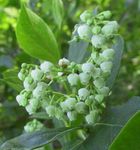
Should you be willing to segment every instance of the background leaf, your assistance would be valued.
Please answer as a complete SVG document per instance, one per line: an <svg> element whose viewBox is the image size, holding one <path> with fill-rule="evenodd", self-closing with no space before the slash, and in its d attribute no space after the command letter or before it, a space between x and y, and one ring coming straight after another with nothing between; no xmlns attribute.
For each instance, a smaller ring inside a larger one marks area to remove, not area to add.
<svg viewBox="0 0 140 150"><path fill-rule="evenodd" d="M55 21L59 28L61 28L62 22L63 22L64 14L64 10L63 1L61 0L52 0L52 10L53 16L55 20Z"/></svg>
<svg viewBox="0 0 140 150"><path fill-rule="evenodd" d="M122 125L123 126L128 120L130 118L140 109L140 97L132 97L128 102L121 105L116 106L109 109L106 113L104 117L103 123L112 124L112 125L105 125L97 126L97 128L94 128L93 133L79 146L75 149L73 150L86 150L84 149L90 150L94 150L92 149L99 150L108 150L109 146L117 135L121 129L122 128L118 125ZM116 123L116 126L113 125L115 125Z"/></svg>
<svg viewBox="0 0 140 150"><path fill-rule="evenodd" d="M119 134L114 141L110 147L109 150L139 150L140 148L140 141L139 143L140 139L140 111L136 113L128 122L120 132Z"/></svg>
<svg viewBox="0 0 140 150"><path fill-rule="evenodd" d="M3 81L5 82L14 89L18 91L21 91L23 88L22 83L18 78L18 74L19 70L16 68L12 68L14 69L9 69L4 72L3 73Z"/></svg>
<svg viewBox="0 0 140 150"><path fill-rule="evenodd" d="M51 129L47 129L45 130L32 133L24 134L20 136L13 139L9 140L3 144L0 148L4 150L19 148L20 148L20 150L28 149L32 149L42 146L51 142L55 140L60 137L61 137L70 132L75 131L81 128L77 127L74 127L76 128L67 128Z"/></svg>
<svg viewBox="0 0 140 150"><path fill-rule="evenodd" d="M121 62L123 52L124 46L124 42L122 37L121 36L117 36L115 40L115 44L114 44L113 48L115 51L115 57L113 61L113 66L110 77L109 77L107 82L107 86L111 88L113 85L119 70Z"/></svg>
<svg viewBox="0 0 140 150"><path fill-rule="evenodd" d="M16 29L16 33L17 39L21 48L30 55L39 59L49 60L50 61L56 63L58 60L60 56L57 43L55 38L51 30L47 24L38 16L30 10L27 8L26 8L23 6L20 14Z"/></svg>

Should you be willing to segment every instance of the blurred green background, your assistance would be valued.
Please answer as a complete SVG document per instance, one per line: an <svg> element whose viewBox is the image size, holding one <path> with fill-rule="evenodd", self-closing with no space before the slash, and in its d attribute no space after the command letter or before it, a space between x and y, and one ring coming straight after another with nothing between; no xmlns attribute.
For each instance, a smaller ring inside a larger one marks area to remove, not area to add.
<svg viewBox="0 0 140 150"><path fill-rule="evenodd" d="M63 0L64 8L62 11L63 16L61 24L57 19L57 14L53 13L53 9L52 0L0 0L0 143L10 138L18 135L22 133L23 127L30 118L28 116L25 110L21 107L19 107L15 99L18 92L22 87L20 86L20 82L17 78L15 71L18 71L18 69L23 62L30 63L38 63L38 60L32 58L23 52L18 46L15 34L15 28L21 5L23 1L35 12L44 19L53 31L56 37L60 47L62 55L66 55L68 48L68 42L71 38L71 35L75 24L79 22L79 17L80 13L87 9L97 9L100 11L107 10L111 10L113 14L113 18L119 22L120 26L120 33L123 37L125 41L125 45L123 58L122 63L118 77L116 81L112 90L112 95L108 98L110 102L114 105L125 102L132 96L136 95L140 95L140 14L140 0Z"/></svg>

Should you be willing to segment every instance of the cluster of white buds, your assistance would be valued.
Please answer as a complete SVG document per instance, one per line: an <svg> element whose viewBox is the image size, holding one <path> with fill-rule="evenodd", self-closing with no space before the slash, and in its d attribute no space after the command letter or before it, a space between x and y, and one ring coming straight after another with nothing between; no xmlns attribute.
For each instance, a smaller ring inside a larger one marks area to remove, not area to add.
<svg viewBox="0 0 140 150"><path fill-rule="evenodd" d="M27 123L24 127L25 132L29 133L32 132L41 130L43 128L43 124L37 120L35 119Z"/></svg>
<svg viewBox="0 0 140 150"><path fill-rule="evenodd" d="M59 60L57 65L52 64L52 63L47 61L43 62L40 66L27 64L23 64L21 70L18 75L19 79L23 81L24 89L17 97L17 101L21 106L25 107L29 114L33 114L40 110L39 108L44 109L50 118L54 117L65 122L70 123L76 121L79 117L82 118L80 124L86 122L89 124L93 124L100 121L102 113L106 106L105 97L109 95L110 89L106 86L106 82L111 72L113 64L112 62L115 56L115 52L112 48L113 40L118 30L118 25L116 21L108 21L111 15L110 11L106 11L99 14L95 15L88 11L86 11L80 16L82 24L78 25L76 30L79 37L79 40L83 40L90 43L89 45L92 49L91 54L89 58L86 62L82 64L78 64L71 62L67 59L63 58Z"/></svg>

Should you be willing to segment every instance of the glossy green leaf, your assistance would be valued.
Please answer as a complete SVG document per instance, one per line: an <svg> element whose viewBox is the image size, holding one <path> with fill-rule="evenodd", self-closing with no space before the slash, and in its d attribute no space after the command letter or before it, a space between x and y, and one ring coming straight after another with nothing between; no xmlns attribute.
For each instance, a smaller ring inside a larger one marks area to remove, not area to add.
<svg viewBox="0 0 140 150"><path fill-rule="evenodd" d="M124 46L124 42L122 37L121 36L117 36L115 40L115 44L114 44L113 48L115 51L115 57L113 61L113 66L110 77L109 77L107 82L107 86L111 88L113 85L119 71L120 66L123 52Z"/></svg>
<svg viewBox="0 0 140 150"><path fill-rule="evenodd" d="M140 148L140 111L138 112L131 118L120 132L119 134L114 141L110 147L110 149L108 150L139 150Z"/></svg>
<svg viewBox="0 0 140 150"><path fill-rule="evenodd" d="M79 129L79 127L74 127L76 128L66 128L52 129L48 129L28 134L24 134L20 136L13 139L9 140L3 144L0 148L1 149L5 150L8 149L16 149L20 148L20 150L29 149L30 149L30 150L47 144L54 141L55 140L61 137L70 132L71 132L75 131Z"/></svg>
<svg viewBox="0 0 140 150"><path fill-rule="evenodd" d="M73 150L86 150L84 149L91 150L108 150L109 147L112 142L117 135L120 131L123 125L140 109L140 97L132 97L128 102L121 105L115 106L109 109L104 116L103 124L102 125L98 125L93 128L93 133L91 133L87 139L80 145Z"/></svg>
<svg viewBox="0 0 140 150"><path fill-rule="evenodd" d="M53 16L55 20L55 21L59 28L61 28L62 22L63 22L64 14L64 10L63 1L61 0L52 0L52 10Z"/></svg>
<svg viewBox="0 0 140 150"><path fill-rule="evenodd" d="M9 69L4 72L3 73L3 81L13 88L14 89L18 91L21 91L23 88L22 83L18 78L18 69L14 68L15 69Z"/></svg>
<svg viewBox="0 0 140 150"><path fill-rule="evenodd" d="M17 39L21 48L27 53L30 55L39 59L48 60L54 63L56 63L58 60L60 56L57 43L55 38L51 30L47 24L38 16L29 9L23 6L19 17L16 29L16 33Z"/></svg>

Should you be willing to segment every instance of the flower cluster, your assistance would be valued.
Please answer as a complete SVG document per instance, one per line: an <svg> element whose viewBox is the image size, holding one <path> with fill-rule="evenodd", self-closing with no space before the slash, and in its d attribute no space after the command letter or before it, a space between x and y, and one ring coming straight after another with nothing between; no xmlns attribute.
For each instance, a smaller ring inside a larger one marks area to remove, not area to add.
<svg viewBox="0 0 140 150"><path fill-rule="evenodd" d="M86 122L89 124L93 124L100 121L101 117L103 111L106 106L106 102L104 98L109 95L110 89L106 86L106 82L111 72L113 64L112 61L114 58L115 52L112 48L113 41L118 31L118 25L116 21L111 21L107 20L111 17L110 11L106 11L96 15L95 16L92 12L86 11L80 16L81 20L81 24L78 24L75 28L75 32L77 33L73 38L73 40L77 39L83 41L88 42L91 50L91 54L86 62L82 64L76 64L75 62L71 62L65 58L60 59L57 65L55 65L48 61L45 61L40 64L40 66L31 64L22 64L21 69L18 75L19 79L23 81L24 88L17 97L17 101L21 106L25 107L29 114L33 114L39 111L45 110L49 117L54 117L65 122L70 125L72 122L76 121L79 117L82 118L80 124Z"/></svg>

